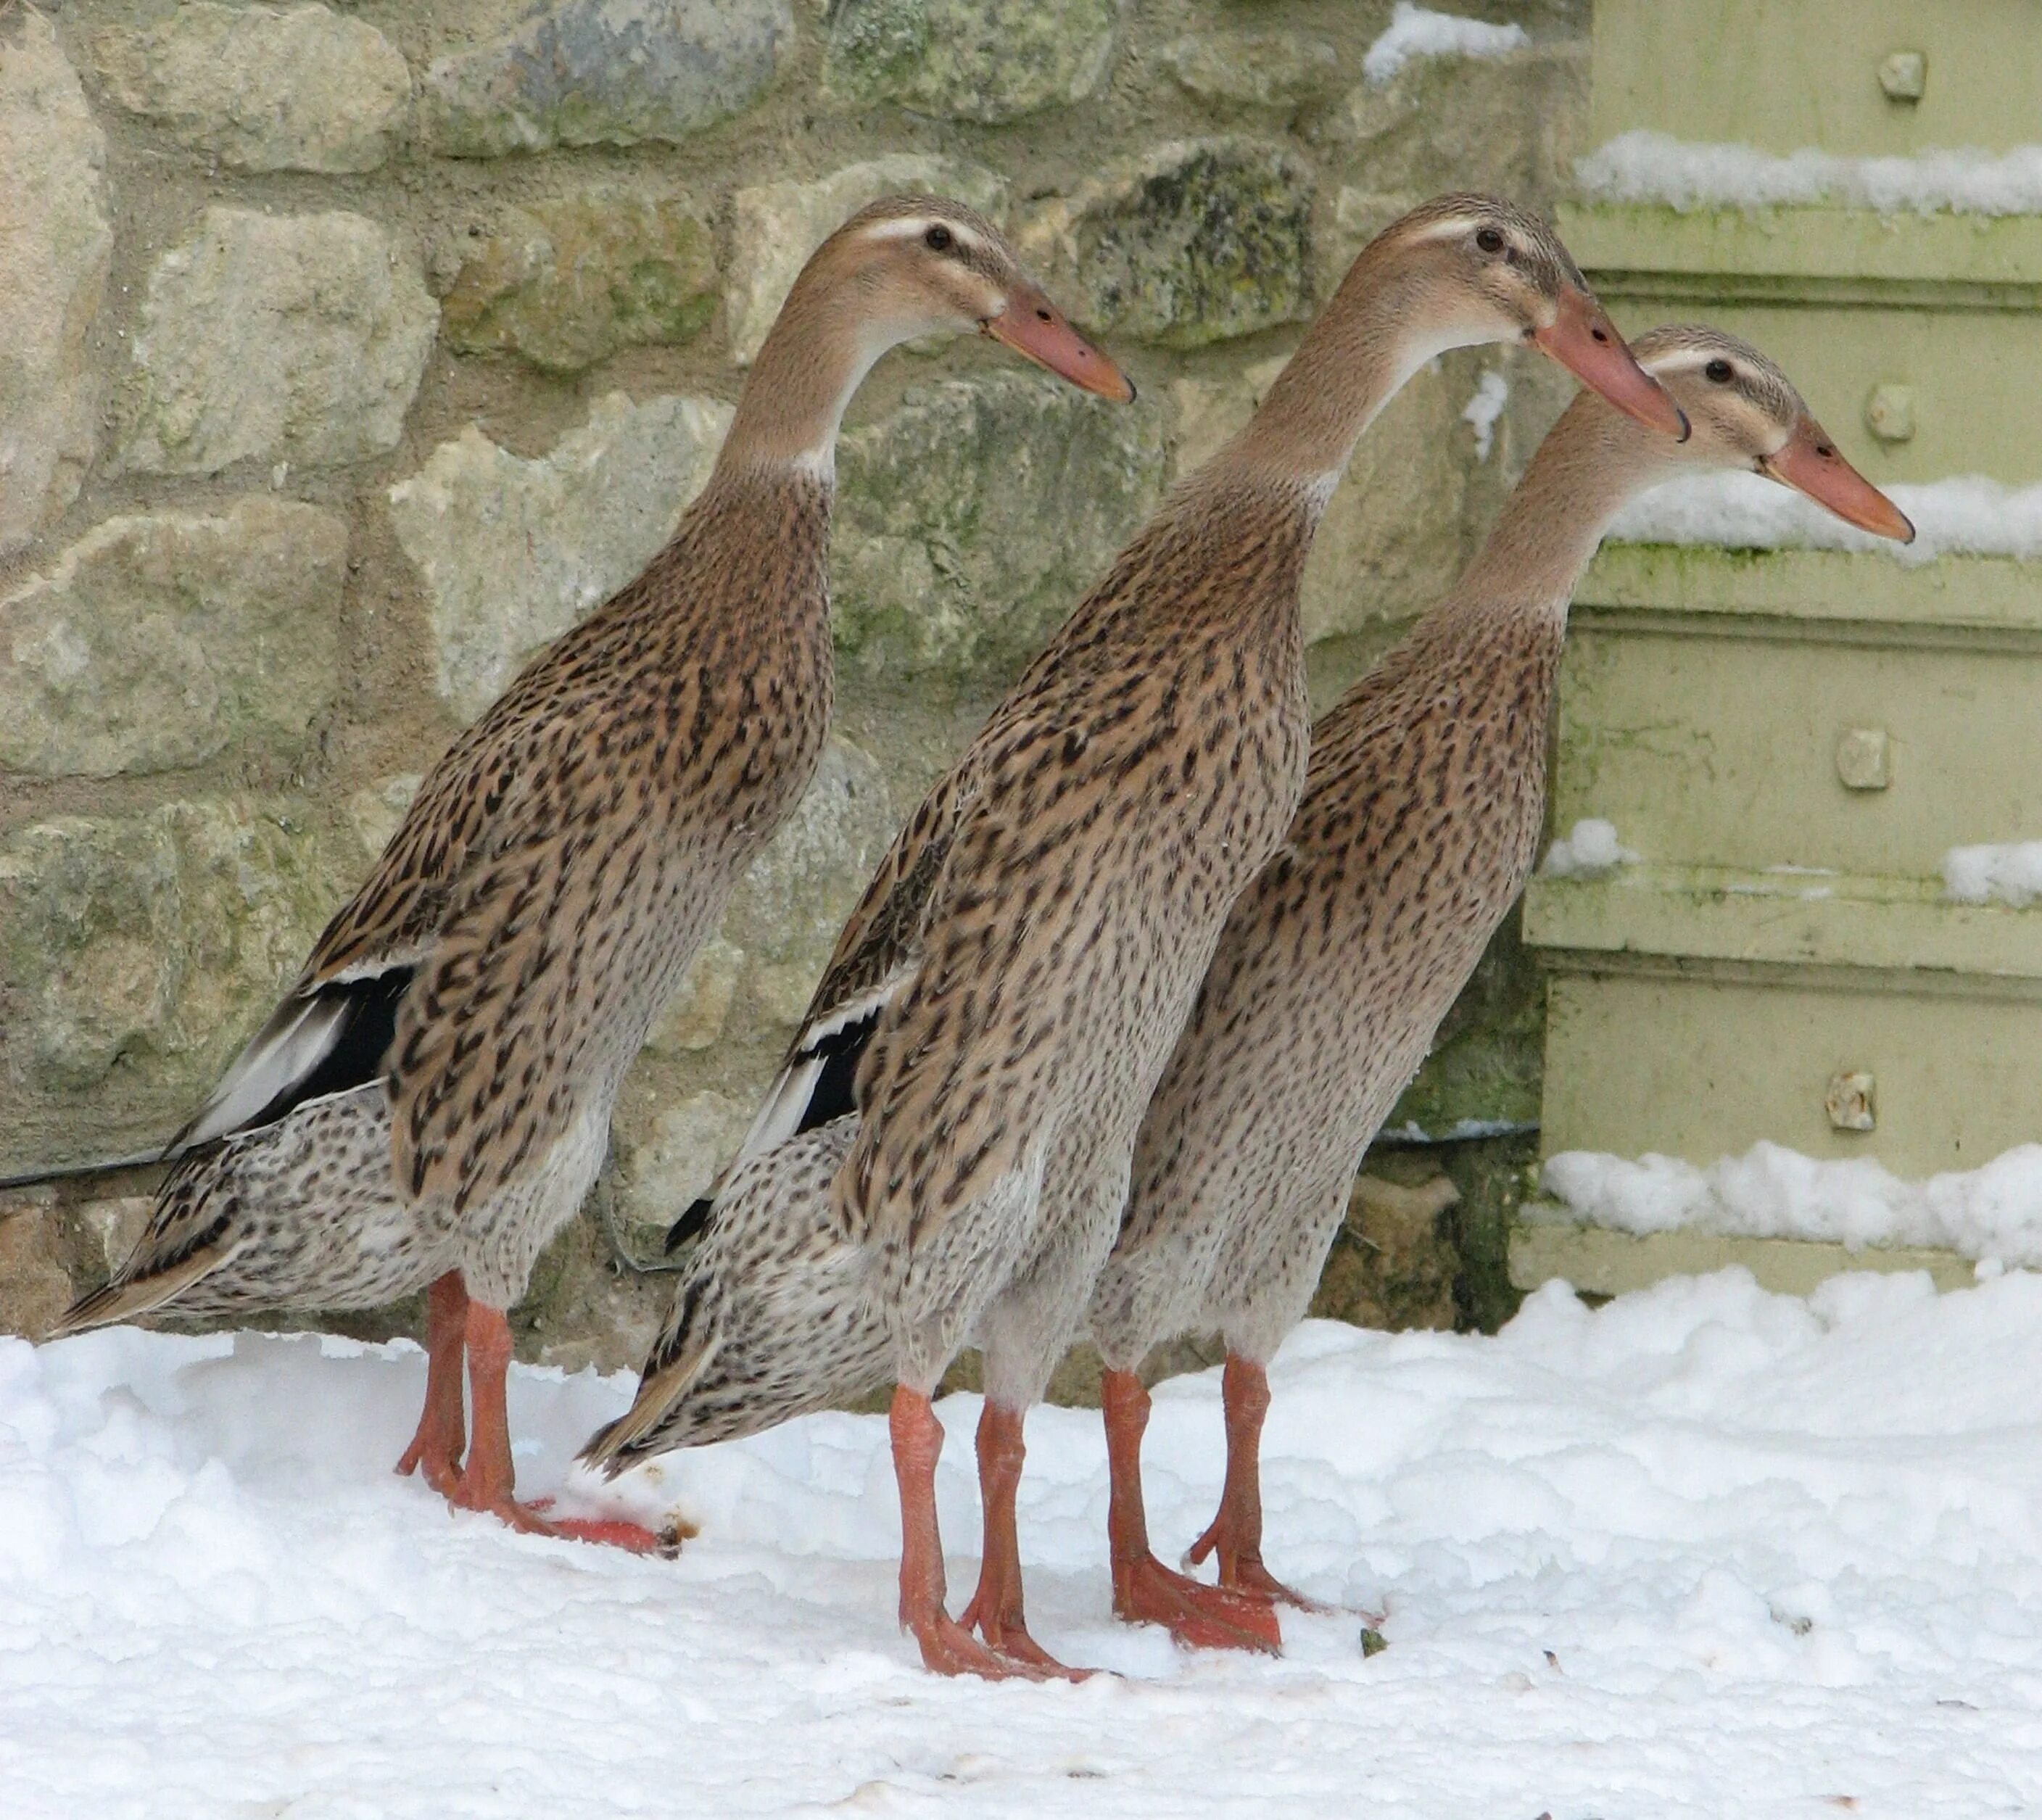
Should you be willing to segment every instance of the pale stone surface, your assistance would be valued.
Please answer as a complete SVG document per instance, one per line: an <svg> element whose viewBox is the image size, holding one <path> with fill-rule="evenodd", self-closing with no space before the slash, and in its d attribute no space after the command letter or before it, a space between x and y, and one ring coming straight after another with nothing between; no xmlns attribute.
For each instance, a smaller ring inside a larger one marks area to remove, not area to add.
<svg viewBox="0 0 2042 1820"><path fill-rule="evenodd" d="M1008 194L1006 180L982 166L951 159L915 154L894 154L843 168L814 182L778 181L741 189L736 193L732 268L725 287L726 321L733 358L748 365L757 354L801 268L816 247L855 211L891 193L922 191L956 199L1004 224Z"/></svg>
<svg viewBox="0 0 2042 1820"><path fill-rule="evenodd" d="M1088 398L1043 374L1008 368L913 388L886 417L843 437L839 457L839 497L834 572L838 640L845 654L870 673L946 674L958 679L996 679L1017 667L1071 611L1159 499L1164 465L1158 415L1147 401L1122 407Z"/></svg>
<svg viewBox="0 0 2042 1820"><path fill-rule="evenodd" d="M1589 59L1585 43L1539 44L1493 59L1422 58L1409 62L1387 85L1359 84L1326 111L1314 134L1323 150L1362 189L1422 198L1445 187L1497 193L1542 208L1567 189L1587 122Z"/></svg>
<svg viewBox="0 0 2042 1820"><path fill-rule="evenodd" d="M109 98L124 109L155 122L180 142L235 170L349 173L373 170L386 160L408 114L412 86L407 64L383 34L363 21L341 17L323 5L230 6L197 0L152 27L104 32L95 47L100 73Z"/></svg>
<svg viewBox="0 0 2042 1820"><path fill-rule="evenodd" d="M764 92L793 34L790 0L553 0L495 41L434 62L421 86L436 148L451 156L486 157L568 146L675 143L751 105Z"/></svg>
<svg viewBox="0 0 2042 1820"><path fill-rule="evenodd" d="M1459 416L1459 402L1445 374L1436 368L1421 370L1386 407L1364 436L1321 521L1306 572L1301 606L1307 643L1349 634L1421 612L1452 583L1460 567L1460 507L1467 485L1460 450L1469 434ZM1173 449L1177 475L1195 470L1245 422L1286 361L1275 356L1221 380L1180 380L1172 389L1179 419Z"/></svg>
<svg viewBox="0 0 2042 1820"><path fill-rule="evenodd" d="M891 840L898 823L883 770L876 759L844 738L833 736L826 747L815 778L797 806L740 881L723 921L723 937L743 941L753 1010L767 1024L792 1027L802 1015L842 927Z"/></svg>
<svg viewBox="0 0 2042 1820"><path fill-rule="evenodd" d="M1224 29L1185 36L1164 48L1161 61L1182 86L1203 100L1222 106L1289 110L1331 93L1339 85L1340 59L1337 47L1329 40L1292 30Z"/></svg>
<svg viewBox="0 0 2042 1820"><path fill-rule="evenodd" d="M620 1130L618 1137L620 1165L617 1192L625 1217L632 1224L656 1227L668 1225L710 1187L720 1169L735 1155L751 1122L753 1109L744 1102L713 1090L705 1090L657 1113L644 1134L633 1137Z"/></svg>
<svg viewBox="0 0 2042 1820"><path fill-rule="evenodd" d="M702 399L665 396L638 406L621 392L598 399L586 423L538 459L519 457L494 445L474 426L435 450L419 473L390 489L398 540L425 580L440 694L462 719L472 719L499 694L527 657L638 575L671 535L683 509L707 478L732 414L728 406Z"/></svg>
<svg viewBox="0 0 2042 1820"><path fill-rule="evenodd" d="M675 994L648 1032L645 1047L656 1054L667 1057L711 1049L721 1037L748 961L745 951L722 936L715 936L699 950Z"/></svg>
<svg viewBox="0 0 2042 1820"><path fill-rule="evenodd" d="M708 224L684 196L606 183L504 212L493 232L471 239L442 309L449 345L466 351L508 350L551 370L576 371L632 345L686 343L706 328L715 312L717 273L713 235Z"/></svg>
<svg viewBox="0 0 2042 1820"><path fill-rule="evenodd" d="M379 857L397 830L423 778L422 773L396 774L350 793L346 805L348 820L369 858Z"/></svg>
<svg viewBox="0 0 2042 1820"><path fill-rule="evenodd" d="M27 1195L0 1196L0 1332L40 1340L73 1299L71 1281L65 1263L63 1224L58 1210L33 1190Z"/></svg>
<svg viewBox="0 0 2042 1820"><path fill-rule="evenodd" d="M829 12L823 75L827 90L850 101L893 103L916 111L983 123L999 123L1084 99L1101 87L1111 63L1124 0L839 0Z"/></svg>
<svg viewBox="0 0 2042 1820"><path fill-rule="evenodd" d="M28 826L0 842L0 956L10 1009L10 1065L42 1093L91 1092L120 1069L123 1093L166 1132L218 1073L294 974L345 888L304 824L300 807L239 799L180 801L135 817L62 818Z"/></svg>
<svg viewBox="0 0 2042 1820"><path fill-rule="evenodd" d="M415 258L403 253L386 230L359 215L341 212L281 217L217 206L208 209L193 236L160 258L151 273L134 351L136 377L124 461L129 468L174 473L213 473L245 458L314 466L350 463L395 446L434 341L438 314Z"/></svg>
<svg viewBox="0 0 2042 1820"><path fill-rule="evenodd" d="M31 6L0 13L0 555L20 546L59 515L75 499L94 453L101 400L87 343L101 305L113 243L104 172L105 140L46 15Z"/></svg>
<svg viewBox="0 0 2042 1820"><path fill-rule="evenodd" d="M94 1199L78 1204L74 1210L79 1224L98 1242L109 1271L119 1267L142 1237L155 1203L151 1196L125 1195Z"/></svg>
<svg viewBox="0 0 2042 1820"><path fill-rule="evenodd" d="M1079 316L1092 325L1172 346L1191 347L1268 327L1308 314L1311 299L1313 178L1303 162L1280 147L1246 139L1218 138L1168 142L1136 159L1121 161L1037 212L1023 233L1022 248L1061 296L1067 286Z"/></svg>
<svg viewBox="0 0 2042 1820"><path fill-rule="evenodd" d="M197 764L223 751L298 740L331 698L336 681L338 633L349 539L346 520L321 508L251 495L216 516L170 512L115 518L93 529L52 568L0 597L0 769L48 776L152 772Z"/></svg>

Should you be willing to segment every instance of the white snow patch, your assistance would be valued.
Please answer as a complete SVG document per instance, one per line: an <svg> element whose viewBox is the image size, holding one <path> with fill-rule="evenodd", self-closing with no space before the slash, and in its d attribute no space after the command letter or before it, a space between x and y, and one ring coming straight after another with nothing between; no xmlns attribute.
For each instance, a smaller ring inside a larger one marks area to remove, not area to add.
<svg viewBox="0 0 2042 1820"><path fill-rule="evenodd" d="M1637 863L1640 855L1621 844L1614 824L1600 818L1578 819L1567 835L1554 839L1539 870L1546 876L1560 878L1593 878L1604 876L1622 866Z"/></svg>
<svg viewBox="0 0 2042 1820"><path fill-rule="evenodd" d="M1284 1578L1346 1612L1283 1615L1283 1658L1180 1655L1158 1632L1115 1623L1104 1564L1105 1462L1096 1413L1045 1408L1031 1415L1019 1518L1034 1633L1065 1658L1119 1670L1080 1687L994 1686L928 1677L893 1621L896 1512L883 1417L819 1416L745 1443L671 1457L622 1482L644 1508L681 1505L706 1526L674 1562L513 1535L391 1474L424 1382L418 1351L256 1336L196 1339L116 1330L41 1347L0 1340L0 1739L9 1820L517 1817L869 1813L955 1820L1209 1820L1246 1813L1655 1817L1824 1814L1966 1820L2042 1803L2034 1697L2042 1662L2042 1279L2017 1272L1939 1299L1924 1276L1839 1278L1804 1302L1728 1271L1587 1306L1550 1284L1496 1338L1305 1325L1275 1360L1264 1452L1268 1561ZM1224 1457L1216 1373L1160 1386L1145 1453L1157 1549L1173 1561L1210 1516ZM517 1367L510 1386L521 1477L533 1493L558 1484L573 1445L626 1403L629 1380ZM972 1582L973 1397L941 1405L949 1440L938 1479L956 1604ZM1383 1611L1388 1652L1362 1658L1360 1608Z"/></svg>
<svg viewBox="0 0 2042 1820"><path fill-rule="evenodd" d="M2042 145L2021 146L1998 154L1971 148L1938 149L1909 156L1847 157L1808 147L1779 155L1738 143L1688 142L1651 131L1633 131L1615 138L1577 162L1575 173L1582 193L1594 200L1669 205L1681 210L1829 204L1891 213L1948 212L2000 216L2042 211Z"/></svg>
<svg viewBox="0 0 2042 1820"><path fill-rule="evenodd" d="M1398 0L1388 27L1371 43L1361 66L1365 79L1375 86L1386 84L1408 63L1421 58L1448 56L1493 59L1523 47L1530 41L1522 26L1513 23L1500 25L1427 9L1404 0Z"/></svg>
<svg viewBox="0 0 2042 1820"><path fill-rule="evenodd" d="M1507 404L1509 396L1509 383L1500 371L1491 369L1482 372L1476 389L1460 415L1473 428L1478 460L1486 462L1492 452L1496 425Z"/></svg>
<svg viewBox="0 0 2042 1820"><path fill-rule="evenodd" d="M1920 1182L1902 1180L1870 1159L1816 1160L1773 1143L1761 1142L1742 1157L1725 1158L1707 1168L1655 1153L1634 1160L1591 1152L1564 1152L1549 1158L1543 1172L1543 1187L1589 1223L1642 1235L1679 1229L1739 1237L1831 1241L1851 1248L1913 1246L1944 1248L1965 1256L2026 1265L2042 1264L2042 1145L2018 1145L1974 1171L1941 1173Z"/></svg>
<svg viewBox="0 0 2042 1820"><path fill-rule="evenodd" d="M1941 869L1948 897L1955 901L1976 904L1997 900L2023 908L2042 895L2042 842L2022 843L1963 846L1951 849L1941 857Z"/></svg>
<svg viewBox="0 0 2042 1820"><path fill-rule="evenodd" d="M1753 549L1802 548L1881 553L1912 567L1945 555L1980 555L2031 559L2042 555L2042 485L2015 488L1984 476L1956 476L1925 484L1890 485L1883 490L1916 526L1916 539L1906 545L1859 532L1791 488L1753 472L1719 472L1680 475L1632 499L1613 519L1608 534L1611 540Z"/></svg>

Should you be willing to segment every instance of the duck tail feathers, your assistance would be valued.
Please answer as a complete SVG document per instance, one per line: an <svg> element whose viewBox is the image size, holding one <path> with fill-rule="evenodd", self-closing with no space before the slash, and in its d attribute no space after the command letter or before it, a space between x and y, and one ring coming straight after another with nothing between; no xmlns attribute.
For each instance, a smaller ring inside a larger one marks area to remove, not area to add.
<svg viewBox="0 0 2042 1820"><path fill-rule="evenodd" d="M685 1347L679 1355L644 1375L632 1405L624 1414L598 1432L583 1447L579 1458L583 1464L613 1478L644 1459L667 1449L659 1436L671 1413L709 1367L720 1348L720 1338L709 1334Z"/></svg>
<svg viewBox="0 0 2042 1820"><path fill-rule="evenodd" d="M171 1266L126 1280L118 1279L78 1299L63 1314L44 1336L48 1340L64 1337L95 1328L137 1320L159 1310L227 1261L235 1248L231 1245L214 1244L197 1248Z"/></svg>

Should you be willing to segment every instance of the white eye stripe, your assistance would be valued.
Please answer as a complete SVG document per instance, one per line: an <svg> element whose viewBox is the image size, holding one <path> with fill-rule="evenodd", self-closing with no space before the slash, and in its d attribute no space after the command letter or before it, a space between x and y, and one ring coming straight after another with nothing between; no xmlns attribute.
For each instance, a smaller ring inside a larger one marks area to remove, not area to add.
<svg viewBox="0 0 2042 1820"><path fill-rule="evenodd" d="M1481 216L1447 216L1410 234L1410 239L1415 243L1422 243L1443 239L1461 237L1483 226L1493 225Z"/></svg>
<svg viewBox="0 0 2042 1820"><path fill-rule="evenodd" d="M950 233L960 248L976 248L978 243L974 235L956 223L931 217L901 217L875 223L866 231L867 237L878 240L910 239L920 238L933 227L942 226Z"/></svg>

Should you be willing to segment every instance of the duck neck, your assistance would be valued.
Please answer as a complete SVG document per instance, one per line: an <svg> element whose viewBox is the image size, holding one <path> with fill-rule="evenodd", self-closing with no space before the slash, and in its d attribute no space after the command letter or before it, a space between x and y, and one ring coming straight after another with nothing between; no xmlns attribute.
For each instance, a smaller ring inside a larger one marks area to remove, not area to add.
<svg viewBox="0 0 2042 1820"><path fill-rule="evenodd" d="M1248 425L1214 458L1208 471L1239 481L1286 482L1330 493L1361 434L1401 386L1431 358L1465 342L1466 335L1439 323L1434 293L1401 249L1378 243L1358 258L1331 301L1306 334Z"/></svg>
<svg viewBox="0 0 2042 1820"><path fill-rule="evenodd" d="M851 398L877 361L895 342L878 323L857 316L805 271L794 286L755 358L718 461L719 480L762 469L794 468L833 484L835 445L839 426Z"/></svg>
<svg viewBox="0 0 2042 1820"><path fill-rule="evenodd" d="M1630 499L1662 480L1681 464L1673 443L1636 424L1593 393L1578 395L1542 443L1449 603L1467 613L1522 614L1555 633L1563 630L1572 596L1611 521Z"/></svg>

